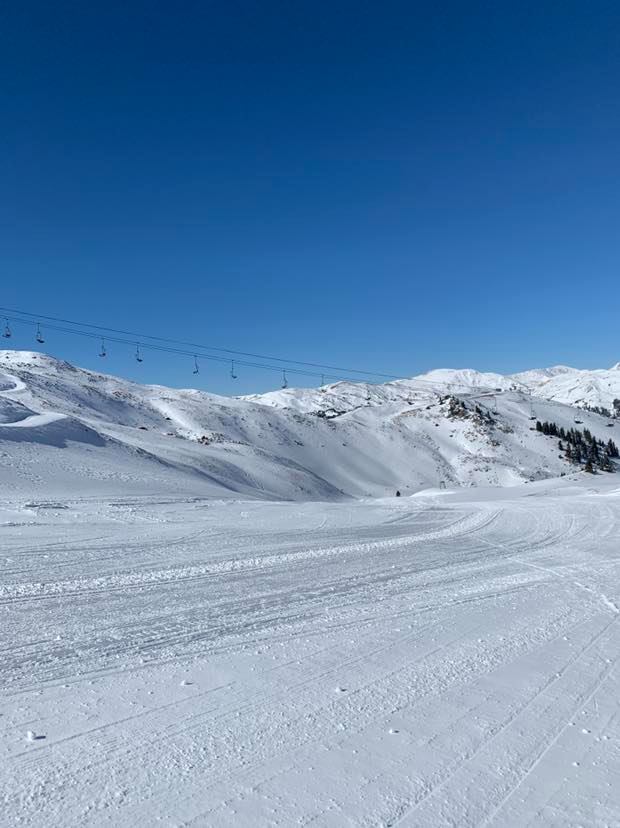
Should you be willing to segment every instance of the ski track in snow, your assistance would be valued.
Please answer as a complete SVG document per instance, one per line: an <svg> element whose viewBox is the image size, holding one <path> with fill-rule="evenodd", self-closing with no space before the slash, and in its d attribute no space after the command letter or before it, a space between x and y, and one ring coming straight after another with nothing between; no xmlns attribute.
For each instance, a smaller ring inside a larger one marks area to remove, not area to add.
<svg viewBox="0 0 620 828"><path fill-rule="evenodd" d="M533 489L453 491L434 496L341 503L219 502L187 497L85 498L39 505L0 504L0 675L2 679L0 766L4 825L337 826L620 826L620 728L617 659L620 648L620 492L610 483L593 483L589 490L557 482Z"/></svg>

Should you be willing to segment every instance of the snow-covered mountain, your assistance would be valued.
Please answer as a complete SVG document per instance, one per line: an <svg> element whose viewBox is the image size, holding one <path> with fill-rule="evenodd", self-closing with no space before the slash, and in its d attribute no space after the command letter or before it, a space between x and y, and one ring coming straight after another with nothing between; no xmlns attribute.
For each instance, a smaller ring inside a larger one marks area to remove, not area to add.
<svg viewBox="0 0 620 828"><path fill-rule="evenodd" d="M447 388L457 389L461 386L495 388L504 390L517 388L530 391L534 395L542 398L580 407L602 407L612 411L614 399L620 399L620 362L608 369L583 370L561 365L539 369L535 369L504 376L499 374L483 373L470 369L442 369L430 372L415 379L422 380L430 380L435 384L441 383Z"/></svg>
<svg viewBox="0 0 620 828"><path fill-rule="evenodd" d="M228 398L198 391L139 385L32 352L0 351L0 484L4 494L39 492L41 498L70 490L85 494L177 492L220 497L234 496L287 499L334 499L350 496L384 496L399 489L405 494L436 486L507 485L576 472L558 451L557 440L535 432L533 418L552 421L568 429L577 421L605 441L620 429L620 423L591 412L579 411L567 402L607 406L620 394L620 369L586 372L562 367L506 377L469 370L440 370L406 380L377 385L343 382L317 389L291 389L243 398Z"/></svg>
<svg viewBox="0 0 620 828"><path fill-rule="evenodd" d="M321 401L330 401L336 405L345 401L351 406L397 399L406 400L413 394L420 396L425 390L432 399L437 393L450 394L466 393L475 390L491 392L518 390L543 398L579 407L603 407L613 412L613 399L620 399L620 362L608 369L585 370L562 366L530 370L508 375L477 371L473 369L437 369L412 378L379 385L371 385L342 382L319 389L287 389L246 397L249 399L280 407L288 407L303 411L313 410L317 406L322 407Z"/></svg>
<svg viewBox="0 0 620 828"><path fill-rule="evenodd" d="M620 398L620 362L609 369L589 370L572 369L562 366L540 371L530 371L514 375L514 379L522 382L530 388L533 394L544 398L582 407L603 407L613 411L613 401Z"/></svg>

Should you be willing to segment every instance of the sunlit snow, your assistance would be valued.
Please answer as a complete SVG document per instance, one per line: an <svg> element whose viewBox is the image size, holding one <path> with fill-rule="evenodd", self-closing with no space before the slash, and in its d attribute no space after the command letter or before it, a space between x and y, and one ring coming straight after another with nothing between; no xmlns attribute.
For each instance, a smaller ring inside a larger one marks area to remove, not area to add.
<svg viewBox="0 0 620 828"><path fill-rule="evenodd" d="M599 406L620 395L620 371L614 388L600 392L602 379L560 368L511 378L446 371L383 386L344 385L241 399L136 385L34 354L0 351L0 781L3 794L2 825L383 826L610 826L620 824L620 686L615 666L620 648L620 475L585 473L566 462L553 439L535 431L532 417L588 428L605 440L620 430L620 422L572 407L574 383L595 384ZM467 416L451 416L447 394L464 400Z"/></svg>

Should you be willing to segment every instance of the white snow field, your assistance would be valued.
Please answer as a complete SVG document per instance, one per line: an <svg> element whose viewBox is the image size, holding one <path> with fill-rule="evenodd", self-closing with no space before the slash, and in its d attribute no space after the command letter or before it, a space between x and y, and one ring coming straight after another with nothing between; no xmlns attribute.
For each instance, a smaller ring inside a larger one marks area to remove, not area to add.
<svg viewBox="0 0 620 828"><path fill-rule="evenodd" d="M84 498L51 504L3 505L0 515L2 539L0 777L5 825L386 826L499 825L616 826L620 824L620 683L616 666L620 647L620 487L601 475L587 483L536 483L515 488L433 493L406 498L344 503L217 502L201 498Z"/></svg>
<svg viewBox="0 0 620 828"><path fill-rule="evenodd" d="M455 417L427 378L379 386L349 385L239 399L132 384L35 354L0 351L0 824L43 826L539 826L620 826L620 476L616 473L585 474L558 455L557 440L532 431L531 414L569 426L576 420L605 439L620 429L620 422L524 391L472 372L446 372L434 382L452 385L471 413Z"/></svg>

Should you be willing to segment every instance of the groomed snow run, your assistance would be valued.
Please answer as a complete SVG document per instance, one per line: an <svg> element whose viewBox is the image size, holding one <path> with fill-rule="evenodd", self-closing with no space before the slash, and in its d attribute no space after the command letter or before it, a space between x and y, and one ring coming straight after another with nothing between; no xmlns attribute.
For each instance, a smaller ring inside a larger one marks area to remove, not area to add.
<svg viewBox="0 0 620 828"><path fill-rule="evenodd" d="M620 648L620 490L616 475L577 475L504 489L431 490L402 498L337 502L271 502L99 494L70 499L14 498L0 502L0 674L3 691L0 721L0 787L3 793L1 825L56 826L434 826L620 826L620 687L616 664Z"/></svg>

